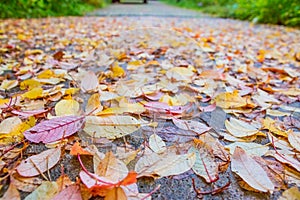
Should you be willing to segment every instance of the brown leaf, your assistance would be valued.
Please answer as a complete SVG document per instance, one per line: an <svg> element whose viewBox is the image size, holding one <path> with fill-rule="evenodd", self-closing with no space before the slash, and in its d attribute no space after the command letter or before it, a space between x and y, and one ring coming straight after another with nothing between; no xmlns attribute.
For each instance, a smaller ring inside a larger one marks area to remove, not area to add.
<svg viewBox="0 0 300 200"><path fill-rule="evenodd" d="M26 178L28 177L22 177L16 173L15 173L11 175L11 181L17 188L19 190L26 192L31 192L35 190L41 183L42 185L42 179L41 179L37 177L32 177Z"/></svg>

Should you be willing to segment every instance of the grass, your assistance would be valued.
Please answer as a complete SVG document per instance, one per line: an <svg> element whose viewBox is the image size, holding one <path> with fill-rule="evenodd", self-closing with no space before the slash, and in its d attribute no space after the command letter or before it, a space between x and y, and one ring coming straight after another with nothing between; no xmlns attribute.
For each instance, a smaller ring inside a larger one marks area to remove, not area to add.
<svg viewBox="0 0 300 200"><path fill-rule="evenodd" d="M180 0L179 2L176 0L162 0L166 3L186 8L201 10L202 12L212 14L220 17L241 19L242 20L248 20L257 23L264 23L275 24L300 27L300 5L299 0Z"/></svg>
<svg viewBox="0 0 300 200"><path fill-rule="evenodd" d="M0 5L0 18L35 18L53 16L80 16L98 7L103 7L109 2L106 0L1 0Z"/></svg>

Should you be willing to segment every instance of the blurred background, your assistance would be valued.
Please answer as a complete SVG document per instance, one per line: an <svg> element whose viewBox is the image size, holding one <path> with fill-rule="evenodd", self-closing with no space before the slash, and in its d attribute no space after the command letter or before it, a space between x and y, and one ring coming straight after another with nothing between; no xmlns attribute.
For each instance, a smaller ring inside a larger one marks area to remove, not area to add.
<svg viewBox="0 0 300 200"><path fill-rule="evenodd" d="M172 5L201 11L202 12L211 14L219 17L230 18L234 18L244 20L248 20L255 23L267 23L300 27L300 0L162 0L162 2ZM0 18L24 18L56 16L81 16L96 9L100 9L110 5L113 3L142 3L148 6L152 2L145 0L0 0Z"/></svg>

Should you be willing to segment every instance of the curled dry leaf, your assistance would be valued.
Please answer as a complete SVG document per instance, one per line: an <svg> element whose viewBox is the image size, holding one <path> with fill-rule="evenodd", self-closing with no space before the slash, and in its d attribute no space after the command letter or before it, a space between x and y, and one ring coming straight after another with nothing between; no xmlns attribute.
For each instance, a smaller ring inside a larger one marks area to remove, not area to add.
<svg viewBox="0 0 300 200"><path fill-rule="evenodd" d="M48 143L57 141L67 137L75 133L82 127L84 119L84 116L66 116L64 117L55 118L48 120L44 121L40 123L28 130L24 132L24 134L25 138L32 142L39 143L39 142Z"/></svg>
<svg viewBox="0 0 300 200"><path fill-rule="evenodd" d="M50 169L55 166L60 159L61 153L61 149L59 148L55 148L57 149L50 149L43 152L39 154L29 157L21 162L19 166L16 169L18 173L22 176L26 177L30 177L38 175Z"/></svg>
<svg viewBox="0 0 300 200"><path fill-rule="evenodd" d="M199 135L210 130L211 128L200 122L191 120L182 120L174 118L173 117L173 122L177 127L181 129L190 131L194 132L198 135Z"/></svg>
<svg viewBox="0 0 300 200"><path fill-rule="evenodd" d="M232 157L231 167L232 171L239 175L246 183L255 189L264 192L273 191L274 189L274 185L264 170L254 159L247 155L245 151L240 147L236 147L236 148Z"/></svg>
<svg viewBox="0 0 300 200"><path fill-rule="evenodd" d="M225 122L225 126L228 132L234 136L237 137L246 137L258 134L259 132L259 131L256 127L251 125L251 124L245 122L232 117L231 116L230 120L226 120Z"/></svg>
<svg viewBox="0 0 300 200"><path fill-rule="evenodd" d="M193 146L189 149L189 153L194 153L196 157L196 161L192 168L195 173L205 179L207 183L211 183L217 181L219 177L218 174L218 165L215 161L215 156L214 156L212 147L200 140L196 139L194 139L194 141Z"/></svg>
<svg viewBox="0 0 300 200"><path fill-rule="evenodd" d="M113 139L125 136L126 135L130 134L136 131L140 128L142 122L133 117L129 116L109 116L105 117L95 116L87 116L86 119L84 130L87 133L91 136L96 138L103 137L110 139Z"/></svg>

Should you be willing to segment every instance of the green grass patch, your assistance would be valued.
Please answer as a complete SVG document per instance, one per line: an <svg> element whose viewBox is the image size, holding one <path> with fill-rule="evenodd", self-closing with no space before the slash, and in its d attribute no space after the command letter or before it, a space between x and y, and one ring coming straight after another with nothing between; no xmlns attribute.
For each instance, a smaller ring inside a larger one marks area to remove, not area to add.
<svg viewBox="0 0 300 200"><path fill-rule="evenodd" d="M220 17L241 19L242 20L248 20L257 23L266 23L300 27L300 5L299 0L178 0L162 0L166 3L182 7L200 10L205 13L213 14Z"/></svg>
<svg viewBox="0 0 300 200"><path fill-rule="evenodd" d="M53 16L79 16L83 15L87 12L91 11L96 8L103 7L110 2L107 0L0 0L0 11L1 9L0 16L2 18L35 18Z"/></svg>

